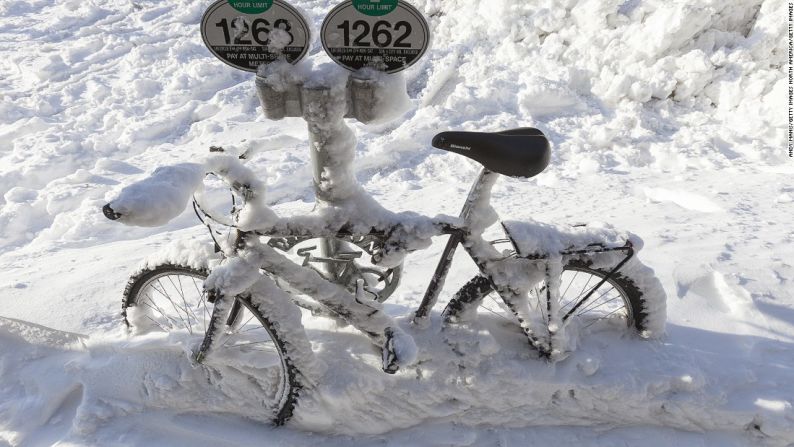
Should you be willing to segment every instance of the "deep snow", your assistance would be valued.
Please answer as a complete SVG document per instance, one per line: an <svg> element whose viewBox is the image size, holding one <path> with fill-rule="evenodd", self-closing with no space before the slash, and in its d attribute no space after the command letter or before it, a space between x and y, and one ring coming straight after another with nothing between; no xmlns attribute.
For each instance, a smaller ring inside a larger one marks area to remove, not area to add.
<svg viewBox="0 0 794 447"><path fill-rule="evenodd" d="M392 378L378 371L379 359L364 336L327 320L303 317L322 368L318 388L301 403L292 426L276 430L245 418L258 416L244 389L230 402L222 388L211 387L189 363L182 347L156 338L128 339L121 329L120 296L127 278L143 259L175 240L205 239L190 211L161 228L130 228L105 220L100 207L120 190L160 166L203 160L211 144L258 152L251 164L268 181L266 199L282 215L309 211L313 202L305 123L299 119L264 121L250 74L236 71L214 59L201 43L197 25L209 1L5 0L0 4L0 142L0 310L0 443L31 445L246 445L266 439L273 445L490 445L577 444L790 445L794 440L794 297L792 293L794 233L790 226L794 165L784 152L786 75L785 2L770 0L664 2L660 0L414 0L432 25L433 44L424 59L405 73L412 108L392 123L355 127L359 138L355 166L357 180L390 210L455 215L479 167L465 158L429 148L434 133L450 129L494 131L523 126L539 127L553 142L552 164L532 180L499 179L492 203L503 219L567 223L605 221L643 238L642 261L654 268L668 293L668 333L658 342L605 334L586 341L573 356L553 366L533 358L513 333L487 318L460 334L438 334L437 314L428 330L411 329L404 319L417 304L445 241L408 257L404 283L384 308L416 336L421 364ZM445 302L475 269L460 255L441 300ZM296 0L316 29L332 2ZM321 63L326 58L316 40L309 57Z"/></svg>

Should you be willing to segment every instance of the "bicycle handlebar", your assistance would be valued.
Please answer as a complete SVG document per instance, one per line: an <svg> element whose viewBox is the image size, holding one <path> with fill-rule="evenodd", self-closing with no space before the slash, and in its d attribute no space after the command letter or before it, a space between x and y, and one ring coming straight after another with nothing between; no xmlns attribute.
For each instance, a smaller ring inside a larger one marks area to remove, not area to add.
<svg viewBox="0 0 794 447"><path fill-rule="evenodd" d="M109 202L108 204L104 205L102 209L104 215L107 219L112 220L117 220L121 218L122 214L115 212L111 207Z"/></svg>

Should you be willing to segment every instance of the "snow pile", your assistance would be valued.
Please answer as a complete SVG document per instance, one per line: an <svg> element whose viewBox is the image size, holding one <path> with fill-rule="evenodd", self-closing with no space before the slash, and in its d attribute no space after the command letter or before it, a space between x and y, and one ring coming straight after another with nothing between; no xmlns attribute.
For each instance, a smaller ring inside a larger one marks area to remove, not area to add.
<svg viewBox="0 0 794 447"><path fill-rule="evenodd" d="M613 340L609 346L592 340L564 363L554 367L514 353L526 343L518 333L502 330L498 321L483 317L478 324L442 331L437 320L427 330L411 332L420 341L419 366L392 376L378 372L380 360L365 340L339 328L316 326L308 335L322 340L315 349L319 360L327 365L311 393L303 393L291 426L296 430L355 435L371 444L381 437L367 437L429 420L457 425L459 429L484 424L508 427L531 425L561 425L561 433L585 425L644 427L660 424L690 431L741 432L739 444L735 434L730 445L784 446L794 434L790 421L792 410L778 396L759 403L743 393L747 380L739 380L730 369L704 371L702 362L689 356L691 342L676 337L649 350L635 340ZM203 442L229 435L247 418L261 421L269 416L262 411L258 387L232 368L192 366L183 346L152 336L129 340L115 336L90 339L8 319L0 319L0 354L7 363L0 364L5 386L0 391L0 439L13 444L51 444L58 441L82 444L117 438L121 433L136 446L143 426L163 437L158 442L197 436ZM179 430L195 416L212 424L212 413L223 413L224 428ZM706 361L717 355L709 343L732 342L728 336L696 343ZM758 372L757 380L764 383L784 371L775 365ZM437 437L425 429L423 445L449 442L449 435ZM35 388L44 392L22 405L10 405ZM267 294L257 294L257 304L278 312L282 306L268 306ZM303 445L319 436L294 433ZM735 365L740 374L748 372L751 365ZM297 445L294 441L275 441L273 445ZM121 428L128 422L138 429ZM701 335L696 330L685 335Z"/></svg>
<svg viewBox="0 0 794 447"><path fill-rule="evenodd" d="M518 115L517 124L533 123L553 138L556 155L581 165L569 167L568 172L594 172L613 165L645 165L656 163L661 169L682 169L689 165L723 165L731 161L735 150L767 164L781 160L785 124L779 111L785 106L785 44L784 1L778 0L671 2L653 0L565 1L538 0L528 1L499 0L486 2L425 0L420 2L433 23L435 44L427 64L433 66L422 93L423 105L440 107L454 120L471 116L473 125L497 130L511 124L493 125L494 121L512 121L507 115ZM699 136L682 127L682 122L704 124L713 116L723 121ZM575 131L555 118L575 116L588 124ZM666 160L685 153L687 158L677 163ZM737 141L736 147L726 151L724 142ZM481 119L471 113L478 109Z"/></svg>
<svg viewBox="0 0 794 447"><path fill-rule="evenodd" d="M600 1L416 0L432 25L433 44L424 59L404 74L414 107L398 128L374 126L394 132L362 136L367 149L359 147L358 166L373 172L399 170L405 157L428 156L427 144L436 132L447 129L495 130L529 125L541 128L551 138L554 158L545 181L641 166L669 172L732 167L747 158L769 165L781 161L785 122L774 111L783 109L785 39L781 0L727 2ZM282 121L275 127L256 121L261 112L249 74L236 71L215 60L203 46L197 28L204 4L182 0L164 5L144 0L133 3L96 2L78 5L57 3L40 16L14 2L2 5L8 16L0 32L43 48L38 54L8 49L2 84L9 94L0 99L0 136L12 143L0 156L0 248L11 249L39 237L39 243L79 243L100 232L114 239L153 233L116 231L95 215L105 195L137 180L139 172L204 156L208 145L247 145L261 153L272 152L273 202L312 194L303 124ZM324 84L342 84L349 74L315 51L297 68L320 68ZM331 6L324 1L296 1L316 28ZM405 97L390 110L401 114ZM471 175L471 168L456 169L461 176ZM398 87L400 76L384 79ZM443 163L452 166L460 161L453 157ZM189 220L183 219L174 225L183 228Z"/></svg>

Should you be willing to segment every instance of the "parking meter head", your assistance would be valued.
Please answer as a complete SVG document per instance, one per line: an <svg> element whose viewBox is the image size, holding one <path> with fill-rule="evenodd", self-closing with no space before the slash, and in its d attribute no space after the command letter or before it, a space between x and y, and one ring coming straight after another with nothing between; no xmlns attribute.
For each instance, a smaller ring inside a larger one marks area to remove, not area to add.
<svg viewBox="0 0 794 447"><path fill-rule="evenodd" d="M276 90L267 81L265 77L257 76L255 80L255 84L258 97L266 118L272 120L279 120L287 116L286 111L286 92Z"/></svg>
<svg viewBox="0 0 794 447"><path fill-rule="evenodd" d="M341 66L352 71L369 68L388 73L394 73L404 70L414 64L424 55L430 44L430 33L428 24L421 12L404 0L347 0L334 8L326 17L321 28L321 38L324 49L331 59Z"/></svg>
<svg viewBox="0 0 794 447"><path fill-rule="evenodd" d="M204 13L201 23L201 32L203 41L211 53L226 64L243 71L256 72L260 65L282 60L295 64L305 56L311 42L309 26L298 10L282 0L255 0L246 2L238 0L217 0Z"/></svg>

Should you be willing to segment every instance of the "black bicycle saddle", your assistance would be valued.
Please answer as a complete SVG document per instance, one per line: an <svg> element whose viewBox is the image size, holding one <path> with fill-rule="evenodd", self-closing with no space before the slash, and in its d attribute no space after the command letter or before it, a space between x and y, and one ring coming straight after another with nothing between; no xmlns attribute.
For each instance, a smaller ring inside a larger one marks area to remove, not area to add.
<svg viewBox="0 0 794 447"><path fill-rule="evenodd" d="M550 162L550 145L548 140L540 130L533 128L519 128L495 133L456 131L442 132L436 135L431 142L434 147L463 155L480 163L487 169L508 176L530 178L542 172Z"/></svg>

